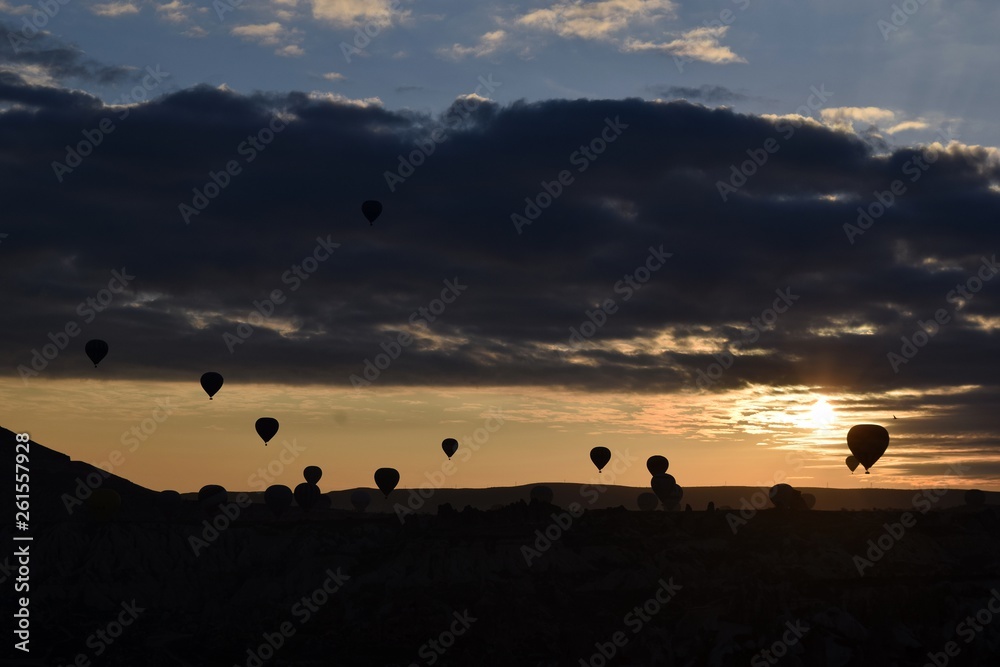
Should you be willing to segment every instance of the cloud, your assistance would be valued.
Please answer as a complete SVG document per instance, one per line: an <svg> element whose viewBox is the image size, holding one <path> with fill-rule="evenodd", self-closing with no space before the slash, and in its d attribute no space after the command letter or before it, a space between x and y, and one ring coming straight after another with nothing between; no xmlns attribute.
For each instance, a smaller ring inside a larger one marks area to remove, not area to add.
<svg viewBox="0 0 1000 667"><path fill-rule="evenodd" d="M455 60L459 60L467 56L482 57L493 55L504 46L508 34L503 30L497 30L482 35L475 46L466 47L456 43L449 48L439 49L438 53L443 56Z"/></svg>
<svg viewBox="0 0 1000 667"><path fill-rule="evenodd" d="M314 18L331 23L335 26L348 28L363 27L369 24L379 28L385 28L395 23L408 19L410 15L410 10L397 10L393 8L398 6L400 0L312 0L312 11Z"/></svg>
<svg viewBox="0 0 1000 667"><path fill-rule="evenodd" d="M112 2L89 5L88 10L99 16L112 18L137 14L139 13L139 6L131 2Z"/></svg>
<svg viewBox="0 0 1000 667"><path fill-rule="evenodd" d="M823 122L834 127L853 129L854 123L863 123L877 126L884 123L893 121L896 115L893 111L876 107L836 107L822 109L820 113Z"/></svg>
<svg viewBox="0 0 1000 667"><path fill-rule="evenodd" d="M17 74L33 85L52 85L72 80L109 84L121 83L133 77L133 72L127 67L105 65L85 56L84 52L75 47L66 44L46 33L41 33L29 40L25 40L20 32L0 23L0 67Z"/></svg>
<svg viewBox="0 0 1000 667"><path fill-rule="evenodd" d="M172 0L171 2L162 4L156 4L156 9L157 15L167 22L178 24L186 23L191 21L191 14L195 9L194 4L186 4L179 0Z"/></svg>
<svg viewBox="0 0 1000 667"><path fill-rule="evenodd" d="M588 2L581 0L556 2L550 7L531 11L515 19L515 25L554 33L565 38L577 38L597 40L609 40L616 34L637 24L648 25L662 18L672 18L675 14L676 4L671 0L599 0Z"/></svg>
<svg viewBox="0 0 1000 667"><path fill-rule="evenodd" d="M340 81L345 80L346 77L343 74L335 72L328 72L321 75L323 79L333 82L334 81Z"/></svg>
<svg viewBox="0 0 1000 667"><path fill-rule="evenodd" d="M912 120L910 121L904 121L886 130L890 134L894 134L900 132L907 131L928 129L931 126L927 122L920 120Z"/></svg>
<svg viewBox="0 0 1000 667"><path fill-rule="evenodd" d="M652 51L674 56L690 58L692 60L716 64L747 63L745 59L735 53L728 47L720 45L719 40L728 32L728 26L696 28L676 35L671 41L663 42L642 41L634 38L627 38L620 49L625 52L643 52Z"/></svg>
<svg viewBox="0 0 1000 667"><path fill-rule="evenodd" d="M290 29L283 26L277 22L272 22L265 24L251 24L236 26L231 29L231 34L244 40L264 46L279 46L275 50L275 54L284 57L300 57L306 54L298 43L302 39L300 30L294 28Z"/></svg>
<svg viewBox="0 0 1000 667"><path fill-rule="evenodd" d="M711 104L719 104L749 101L751 97L731 90L722 86L705 84L699 87L675 86L651 86L646 89L661 97L668 99L686 99L692 101L699 101Z"/></svg>

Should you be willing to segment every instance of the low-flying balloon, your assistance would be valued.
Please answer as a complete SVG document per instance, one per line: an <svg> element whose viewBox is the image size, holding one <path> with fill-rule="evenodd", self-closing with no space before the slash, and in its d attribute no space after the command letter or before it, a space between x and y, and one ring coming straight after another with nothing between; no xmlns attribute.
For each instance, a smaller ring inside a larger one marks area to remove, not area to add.
<svg viewBox="0 0 1000 667"><path fill-rule="evenodd" d="M215 394L219 391L223 384L224 380L222 375L216 372L206 372L201 377L200 381L203 388L211 400Z"/></svg>
<svg viewBox="0 0 1000 667"><path fill-rule="evenodd" d="M373 226L374 221L379 217L383 209L381 202L374 200L368 200L362 203L362 213L369 222Z"/></svg>
<svg viewBox="0 0 1000 667"><path fill-rule="evenodd" d="M813 509L817 501L815 495L807 493L801 494L801 499L807 509Z"/></svg>
<svg viewBox="0 0 1000 667"><path fill-rule="evenodd" d="M323 473L321 468L317 466L312 465L304 468L303 475L306 482L316 485L321 478Z"/></svg>
<svg viewBox="0 0 1000 667"><path fill-rule="evenodd" d="M392 468L378 468L374 474L374 480L377 486L383 493L386 498L395 488L400 480L400 476L398 471Z"/></svg>
<svg viewBox="0 0 1000 667"><path fill-rule="evenodd" d="M659 502L659 500L654 493L644 492L639 494L637 501L639 509L643 511L651 511L655 510Z"/></svg>
<svg viewBox="0 0 1000 667"><path fill-rule="evenodd" d="M853 455L846 456L846 464L852 472L853 473L860 464L857 458Z"/></svg>
<svg viewBox="0 0 1000 667"><path fill-rule="evenodd" d="M647 469L651 475L664 474L668 470L669 464L668 459L660 455L655 455L648 458L647 463L646 462Z"/></svg>
<svg viewBox="0 0 1000 667"><path fill-rule="evenodd" d="M889 442L889 433L883 426L870 424L854 425L848 432L847 441L851 452L866 470L866 474L870 474L869 469L876 463L886 450Z"/></svg>
<svg viewBox="0 0 1000 667"><path fill-rule="evenodd" d="M771 501L777 509L791 509L799 494L794 488L787 484L783 483L779 483L771 487L768 494Z"/></svg>
<svg viewBox="0 0 1000 667"><path fill-rule="evenodd" d="M304 510L308 510L315 506L319 501L322 494L318 486L308 482L303 482L296 486L293 493L296 504Z"/></svg>
<svg viewBox="0 0 1000 667"><path fill-rule="evenodd" d="M357 489L350 495L350 501L353 507L359 512L363 512L367 508L371 501L371 496L365 489Z"/></svg>
<svg viewBox="0 0 1000 667"><path fill-rule="evenodd" d="M264 493L264 497L265 503L269 510L277 517L290 507L293 501L293 492L288 486L282 485L272 485L267 487Z"/></svg>
<svg viewBox="0 0 1000 667"><path fill-rule="evenodd" d="M228 501L228 493L226 489L219 485L206 485L201 488L198 493L198 500L200 505L205 512L211 512Z"/></svg>
<svg viewBox="0 0 1000 667"><path fill-rule="evenodd" d="M453 438L448 438L442 441L442 449L449 459L452 457L457 450L459 444L457 440Z"/></svg>
<svg viewBox="0 0 1000 667"><path fill-rule="evenodd" d="M548 486L543 485L539 485L532 488L530 492L530 498L532 501L536 501L547 504L551 504L553 502L554 496L553 490Z"/></svg>
<svg viewBox="0 0 1000 667"><path fill-rule="evenodd" d="M108 343L100 339L91 339L85 345L85 352L96 368L100 361L108 354L109 348Z"/></svg>
<svg viewBox="0 0 1000 667"><path fill-rule="evenodd" d="M591 450L590 455L591 460L601 473L603 467L607 465L611 458L611 453L609 449L605 447L596 447Z"/></svg>
<svg viewBox="0 0 1000 667"><path fill-rule="evenodd" d="M670 509L679 488L674 477L666 473L653 475L650 486L653 492L666 508Z"/></svg>
<svg viewBox="0 0 1000 667"><path fill-rule="evenodd" d="M263 417L256 420L255 425L256 431L263 441L264 441L265 447L271 438L272 439L277 432L279 427L279 423L276 419L268 417Z"/></svg>

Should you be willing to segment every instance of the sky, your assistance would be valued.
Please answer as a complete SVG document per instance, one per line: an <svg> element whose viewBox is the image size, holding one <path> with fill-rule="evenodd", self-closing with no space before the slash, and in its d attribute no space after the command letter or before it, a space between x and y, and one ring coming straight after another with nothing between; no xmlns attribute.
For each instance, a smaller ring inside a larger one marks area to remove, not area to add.
<svg viewBox="0 0 1000 667"><path fill-rule="evenodd" d="M1000 488L997 358L1000 135L996 5L988 2L811 2L619 0L516 4L335 0L20 3L0 0L0 368L0 425L151 488L190 491L209 483L256 491L264 469L275 483L297 484L304 465L321 465L324 490L371 486L374 468L396 466L402 483L478 487L557 481L649 484L645 458L662 453L681 486L760 485ZM857 423L881 423L891 435L890 448L868 476L846 470L846 431ZM587 453L607 445L624 463L598 475ZM470 451L445 472L440 442L448 436ZM279 434L265 447L252 428L262 415L279 419ZM111 351L96 369L83 352L87 339L106 339ZM211 402L197 381L205 371L222 372L226 383ZM360 209L367 199L384 207L371 225Z"/></svg>

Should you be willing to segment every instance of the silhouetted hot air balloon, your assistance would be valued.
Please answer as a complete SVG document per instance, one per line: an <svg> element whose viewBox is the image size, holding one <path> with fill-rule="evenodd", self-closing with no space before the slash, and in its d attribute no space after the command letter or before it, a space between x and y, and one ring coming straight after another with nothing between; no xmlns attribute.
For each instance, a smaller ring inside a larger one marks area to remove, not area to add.
<svg viewBox="0 0 1000 667"><path fill-rule="evenodd" d="M970 489L965 492L964 496L965 504L971 507L982 507L986 502L986 496L984 492L978 489Z"/></svg>
<svg viewBox="0 0 1000 667"><path fill-rule="evenodd" d="M665 508L670 508L676 494L678 486L674 477L668 473L658 474L653 476L650 483L652 490L657 497L663 504Z"/></svg>
<svg viewBox="0 0 1000 667"><path fill-rule="evenodd" d="M544 485L539 485L532 488L530 492L530 499L536 501L547 504L551 504L553 502L554 496L553 490L549 487Z"/></svg>
<svg viewBox="0 0 1000 667"><path fill-rule="evenodd" d="M362 203L362 213L369 222L373 226L374 221L379 217L383 209L382 205L379 201L373 200L369 200Z"/></svg>
<svg viewBox="0 0 1000 667"><path fill-rule="evenodd" d="M801 499L807 509L813 509L817 501L816 497L812 494L806 493L801 494Z"/></svg>
<svg viewBox="0 0 1000 667"><path fill-rule="evenodd" d="M457 450L459 444L457 440L453 438L448 438L442 441L442 449L449 459L452 457Z"/></svg>
<svg viewBox="0 0 1000 667"><path fill-rule="evenodd" d="M255 429L264 442L265 447L271 438L272 439L277 432L279 427L279 423L276 419L268 417L263 417L256 420Z"/></svg>
<svg viewBox="0 0 1000 667"><path fill-rule="evenodd" d="M108 344L104 340L98 339L91 339L85 345L85 352L96 368L100 361L108 354L109 348Z"/></svg>
<svg viewBox="0 0 1000 667"><path fill-rule="evenodd" d="M639 509L643 511L651 511L655 510L659 502L659 500L654 493L644 492L639 494L637 501Z"/></svg>
<svg viewBox="0 0 1000 667"><path fill-rule="evenodd" d="M282 485L272 485L267 487L264 493L264 497L265 503L269 510L277 517L290 507L293 501L293 492L288 486Z"/></svg>
<svg viewBox="0 0 1000 667"><path fill-rule="evenodd" d="M646 461L647 469L651 475L664 474L668 470L669 464L668 460L664 457L660 455L653 455Z"/></svg>
<svg viewBox="0 0 1000 667"><path fill-rule="evenodd" d="M852 472L853 473L860 463L856 457L852 455L846 456L846 464Z"/></svg>
<svg viewBox="0 0 1000 667"><path fill-rule="evenodd" d="M219 485L206 485L199 489L198 500L201 507L207 514L213 511L228 501L228 493L226 489Z"/></svg>
<svg viewBox="0 0 1000 667"><path fill-rule="evenodd" d="M596 447L591 450L590 455L591 460L601 473L603 468L611 460L611 453L609 449L605 447Z"/></svg>
<svg viewBox="0 0 1000 667"><path fill-rule="evenodd" d="M876 463L886 450L889 442L889 433L883 426L870 424L854 425L847 434L847 441L851 452L866 470L866 474L870 474L869 469Z"/></svg>
<svg viewBox="0 0 1000 667"><path fill-rule="evenodd" d="M322 494L318 486L308 482L303 482L296 486L293 493L296 504L304 510L309 510L317 504Z"/></svg>
<svg viewBox="0 0 1000 667"><path fill-rule="evenodd" d="M216 372L206 372L201 377L201 385L211 400L214 395L219 391L223 384L224 380L222 375Z"/></svg>
<svg viewBox="0 0 1000 667"><path fill-rule="evenodd" d="M357 489L350 495L350 501L353 507L359 512L363 512L367 508L371 501L371 496L365 489Z"/></svg>
<svg viewBox="0 0 1000 667"><path fill-rule="evenodd" d="M383 493L386 498L394 490L400 479L399 472L392 468L380 468L374 472L374 480L377 486Z"/></svg>
<svg viewBox="0 0 1000 667"><path fill-rule="evenodd" d="M780 483L771 487L769 491L769 498L776 508L783 509L791 509L796 499L798 492L789 485L784 483Z"/></svg>
<svg viewBox="0 0 1000 667"><path fill-rule="evenodd" d="M303 471L303 475L306 482L316 485L321 478L323 473L320 467L316 466L307 466Z"/></svg>

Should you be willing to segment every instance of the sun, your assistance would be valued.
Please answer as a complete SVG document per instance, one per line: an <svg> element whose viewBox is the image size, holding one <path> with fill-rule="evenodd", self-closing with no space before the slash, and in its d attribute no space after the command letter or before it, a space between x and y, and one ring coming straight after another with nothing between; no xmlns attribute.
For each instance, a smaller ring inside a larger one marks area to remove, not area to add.
<svg viewBox="0 0 1000 667"><path fill-rule="evenodd" d="M808 412L802 415L800 426L817 430L828 428L836 420L836 415L833 408L826 399L821 397L812 405Z"/></svg>

